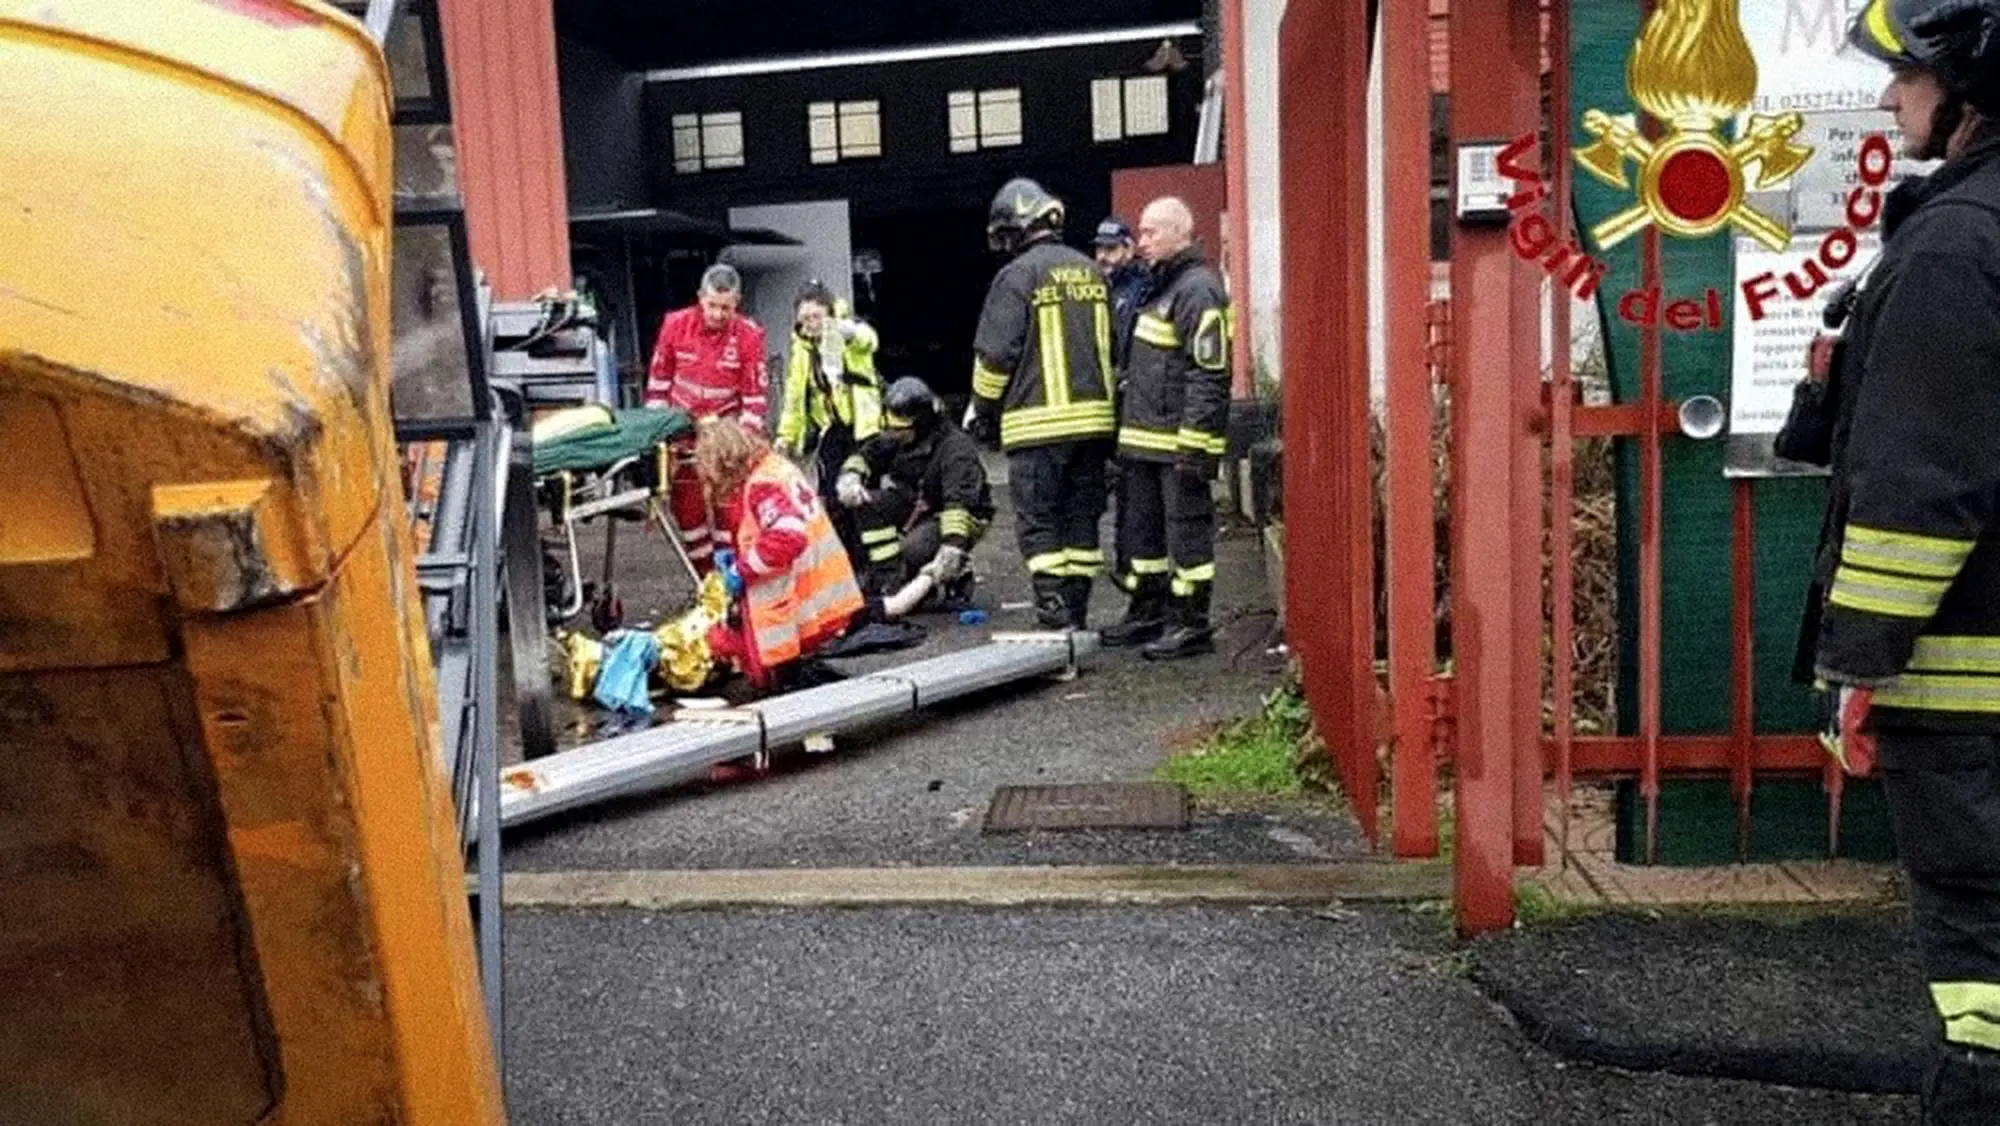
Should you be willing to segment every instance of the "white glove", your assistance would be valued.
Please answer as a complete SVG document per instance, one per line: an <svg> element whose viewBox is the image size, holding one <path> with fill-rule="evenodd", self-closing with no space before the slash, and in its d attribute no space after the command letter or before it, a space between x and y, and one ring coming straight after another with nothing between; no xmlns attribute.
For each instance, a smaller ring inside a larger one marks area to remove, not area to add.
<svg viewBox="0 0 2000 1126"><path fill-rule="evenodd" d="M948 544L940 547L935 558L938 579L942 582L949 582L961 575L967 560L967 554L964 549Z"/></svg>
<svg viewBox="0 0 2000 1126"><path fill-rule="evenodd" d="M975 394L969 401L965 412L960 424L960 428L968 431L972 429L978 410L978 399Z"/></svg>
<svg viewBox="0 0 2000 1126"><path fill-rule="evenodd" d="M836 480L836 490L837 498L844 507L855 508L867 502L868 495L862 479L859 474L850 471L842 473Z"/></svg>
<svg viewBox="0 0 2000 1126"><path fill-rule="evenodd" d="M859 322L849 318L842 318L832 322L835 335L843 341L852 341L859 333Z"/></svg>

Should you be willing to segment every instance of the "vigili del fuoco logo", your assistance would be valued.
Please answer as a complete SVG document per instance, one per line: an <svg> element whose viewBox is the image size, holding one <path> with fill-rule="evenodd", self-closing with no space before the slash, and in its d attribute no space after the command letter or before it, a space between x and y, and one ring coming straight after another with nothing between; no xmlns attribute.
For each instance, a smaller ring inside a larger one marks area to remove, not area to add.
<svg viewBox="0 0 2000 1126"><path fill-rule="evenodd" d="M1580 169L1611 188L1637 196L1632 204L1590 226L1590 238L1602 252L1653 226L1671 237L1697 239L1727 232L1744 235L1774 252L1789 249L1793 234L1785 224L1752 206L1749 195L1784 188L1815 153L1793 139L1805 125L1802 113L1750 114L1733 142L1719 128L1754 104L1758 67L1741 26L1738 0L1662 0L1643 27L1627 64L1627 88L1638 105L1663 128L1663 136L1646 137L1633 114L1613 116L1593 107L1583 113L1582 129L1592 140L1572 153ZM1762 320L1783 295L1806 301L1856 257L1860 234L1877 221L1894 154L1886 137L1876 132L1857 149L1859 182L1847 198L1843 225L1827 231L1813 255L1782 275L1764 272L1740 282L1751 320ZM1538 263L1579 299L1593 299L1609 264L1559 236L1560 227L1545 213L1550 190L1535 159L1536 137L1531 132L1513 140L1497 156L1498 173L1516 186L1508 200L1510 243L1518 258ZM1635 288L1617 302L1620 318L1639 326L1660 323L1679 332L1723 329L1723 297L1712 287L1700 295L1668 299L1660 292Z"/></svg>

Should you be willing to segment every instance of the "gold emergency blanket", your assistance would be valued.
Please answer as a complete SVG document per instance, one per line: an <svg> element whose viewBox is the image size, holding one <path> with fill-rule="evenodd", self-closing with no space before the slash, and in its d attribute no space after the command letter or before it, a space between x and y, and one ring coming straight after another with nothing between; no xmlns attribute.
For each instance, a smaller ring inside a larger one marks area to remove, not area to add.
<svg viewBox="0 0 2000 1126"><path fill-rule="evenodd" d="M653 675L671 691L692 692L705 686L714 671L714 659L708 643L708 632L727 617L728 596L720 576L712 573L701 582L693 607L653 630L660 651ZM571 698L580 701L591 698L604 658L604 643L584 633L561 631L554 638L562 653L568 675L567 690Z"/></svg>

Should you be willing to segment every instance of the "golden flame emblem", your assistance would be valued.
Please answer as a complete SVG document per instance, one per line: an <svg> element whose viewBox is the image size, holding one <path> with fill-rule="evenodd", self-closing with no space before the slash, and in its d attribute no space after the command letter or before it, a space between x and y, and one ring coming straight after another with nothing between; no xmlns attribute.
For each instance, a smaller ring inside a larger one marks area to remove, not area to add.
<svg viewBox="0 0 2000 1126"><path fill-rule="evenodd" d="M1739 139L1732 143L1717 133L1718 126L1751 106L1757 83L1757 65L1740 25L1738 0L1662 0L1644 26L1627 65L1627 87L1640 106L1670 131L1656 142L1642 135L1631 114L1616 118L1597 109L1586 110L1581 127L1595 140L1573 151L1578 164L1593 177L1620 191L1631 189L1627 162L1639 168L1638 202L1594 225L1590 233L1599 247L1607 249L1652 225L1678 237L1702 237L1732 226L1775 252L1787 248L1792 234L1784 224L1748 205L1746 193L1774 189L1794 177L1814 151L1791 140L1805 123L1802 114L1750 115Z"/></svg>

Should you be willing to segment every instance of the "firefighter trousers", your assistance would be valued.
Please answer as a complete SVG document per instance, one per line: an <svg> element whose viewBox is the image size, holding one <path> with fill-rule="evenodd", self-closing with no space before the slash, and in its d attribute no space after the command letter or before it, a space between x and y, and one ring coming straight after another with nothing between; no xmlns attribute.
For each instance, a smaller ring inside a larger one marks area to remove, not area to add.
<svg viewBox="0 0 2000 1126"><path fill-rule="evenodd" d="M1215 507L1208 479L1179 471L1173 463L1121 458L1119 464L1116 580L1126 590L1136 592L1139 588L1170 580L1172 594L1185 598L1207 590L1215 578Z"/></svg>
<svg viewBox="0 0 2000 1126"><path fill-rule="evenodd" d="M1038 583L1067 578L1091 579L1103 570L1104 557L1099 545L1099 523L1107 505L1107 463L1109 444L1101 441L1055 443L1016 450L1009 454L1009 487L1015 507L1018 543L1029 573Z"/></svg>
<svg viewBox="0 0 2000 1126"><path fill-rule="evenodd" d="M1897 849L1909 876L1919 949L1943 1036L1924 1089L1924 1121L1942 1126L2000 1122L2000 736L1881 731L1878 738L1879 761Z"/></svg>

